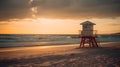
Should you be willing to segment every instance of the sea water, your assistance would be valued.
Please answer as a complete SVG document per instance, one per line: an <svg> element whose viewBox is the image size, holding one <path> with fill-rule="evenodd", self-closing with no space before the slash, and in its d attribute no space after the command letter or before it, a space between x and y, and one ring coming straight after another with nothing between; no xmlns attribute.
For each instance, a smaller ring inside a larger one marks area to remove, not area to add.
<svg viewBox="0 0 120 67"><path fill-rule="evenodd" d="M59 34L55 35L50 35L36 34L0 34L0 48L5 47L3 48L10 47L19 47L34 46L43 46L48 45L46 46L51 45L60 45L75 44L79 44L80 42L80 40L79 35L57 35ZM120 35L99 35L98 39L97 37L97 42L120 42Z"/></svg>

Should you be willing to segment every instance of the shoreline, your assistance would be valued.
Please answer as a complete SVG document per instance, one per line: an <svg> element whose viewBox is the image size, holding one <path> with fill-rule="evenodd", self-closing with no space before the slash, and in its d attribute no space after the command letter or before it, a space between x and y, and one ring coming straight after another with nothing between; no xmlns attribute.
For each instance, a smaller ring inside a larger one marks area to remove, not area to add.
<svg viewBox="0 0 120 67"><path fill-rule="evenodd" d="M100 45L103 47L97 48L87 48L89 47L82 48L78 48L79 46L79 44L66 45L48 46L43 46L27 47L12 48L8 48L0 50L0 66L10 67L16 67L20 66L27 67L33 66L34 67L101 67L99 66L103 67L107 66L108 67L112 66L115 67L119 67L120 57L120 42L113 42L111 43L104 43Z"/></svg>
<svg viewBox="0 0 120 67"><path fill-rule="evenodd" d="M65 46L69 45L67 46L72 45L80 45L77 43L65 43L63 44L47 44L39 45L35 45L23 46L16 46L4 47L0 47L0 49L5 49L14 48L18 48L31 47L38 47L42 46L40 47L47 46L63 46L67 45ZM120 43L120 42L101 42L100 45L104 44L115 43Z"/></svg>
<svg viewBox="0 0 120 67"><path fill-rule="evenodd" d="M79 44L61 44L63 45L59 44L57 45L39 45L35 46L37 45L31 46L26 46L22 47L24 46L18 47L12 47L0 48L0 53L6 51L11 51L20 50L27 49L36 48L40 48L53 47L63 47L68 46L72 46L76 47L74 46L79 47ZM105 43L100 43L100 47L112 47L113 46L114 47L118 46L119 49L120 47L120 42L104 42ZM110 44L116 44L117 43L117 45L107 45Z"/></svg>

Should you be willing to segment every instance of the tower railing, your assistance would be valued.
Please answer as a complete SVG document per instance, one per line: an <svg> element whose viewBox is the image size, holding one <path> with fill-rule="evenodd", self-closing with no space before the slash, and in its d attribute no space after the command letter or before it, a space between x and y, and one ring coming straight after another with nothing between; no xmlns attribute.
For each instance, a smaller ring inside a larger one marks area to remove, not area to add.
<svg viewBox="0 0 120 67"><path fill-rule="evenodd" d="M79 30L79 37L88 36L96 37L97 38L98 37L97 32L97 30L88 30L84 31L86 30L82 31L84 30Z"/></svg>
<svg viewBox="0 0 120 67"><path fill-rule="evenodd" d="M82 32L83 32L82 30L79 30L79 36L81 39L82 37L88 37L89 38L89 37L95 37L96 41L99 47L100 47L100 40L99 40L98 34L97 34L97 30L92 30L92 35L91 36L90 35L86 36ZM87 33L88 35L89 33ZM89 32L90 30L88 31ZM87 31L87 30L86 30Z"/></svg>

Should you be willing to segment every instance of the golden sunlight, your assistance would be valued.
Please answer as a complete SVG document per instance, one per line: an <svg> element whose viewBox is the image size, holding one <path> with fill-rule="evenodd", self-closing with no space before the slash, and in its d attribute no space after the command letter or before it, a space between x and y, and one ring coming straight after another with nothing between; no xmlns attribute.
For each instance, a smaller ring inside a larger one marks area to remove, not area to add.
<svg viewBox="0 0 120 67"><path fill-rule="evenodd" d="M77 20L63 19L65 20L61 19L49 19L43 18L39 18L37 19L25 19L17 21L10 21L10 23L8 22L4 22L8 24L1 24L0 27L0 34L79 34L78 30L82 30L81 29L80 23L86 20ZM112 20L111 19L112 23L106 19L102 20L98 19L89 19L93 22L96 23L95 28L95 30L98 30L98 33L101 34L107 34L111 33L118 32L120 27L119 26L119 25L114 26L113 24L112 26L113 22L115 23L117 22ZM104 24L104 28L103 26ZM107 23L104 23L105 22Z"/></svg>

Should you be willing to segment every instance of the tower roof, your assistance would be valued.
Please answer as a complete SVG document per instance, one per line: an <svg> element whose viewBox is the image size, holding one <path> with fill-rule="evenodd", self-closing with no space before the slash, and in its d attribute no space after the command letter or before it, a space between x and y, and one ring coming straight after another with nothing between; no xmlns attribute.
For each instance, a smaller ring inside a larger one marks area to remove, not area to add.
<svg viewBox="0 0 120 67"><path fill-rule="evenodd" d="M85 22L80 23L80 25L97 25L94 23L89 21L85 21Z"/></svg>

